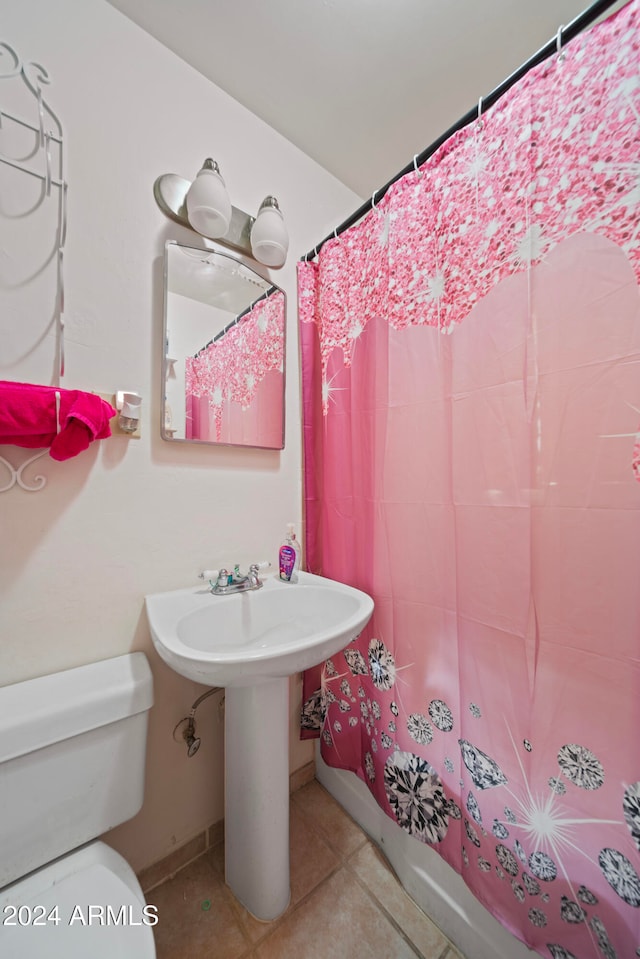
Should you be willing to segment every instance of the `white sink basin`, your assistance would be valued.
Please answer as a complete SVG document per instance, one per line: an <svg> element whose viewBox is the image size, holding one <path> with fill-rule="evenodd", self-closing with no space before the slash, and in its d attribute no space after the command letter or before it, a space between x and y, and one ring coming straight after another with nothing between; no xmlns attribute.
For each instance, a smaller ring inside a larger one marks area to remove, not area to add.
<svg viewBox="0 0 640 959"><path fill-rule="evenodd" d="M204 685L231 686L248 686L263 681L292 675L320 662L344 648L365 626L373 611L373 601L367 594L346 585L302 571L296 584L282 582L276 576L266 577L262 589L221 596L212 594L208 588L195 587L146 596L146 607L153 643L160 657L179 674Z"/></svg>
<svg viewBox="0 0 640 959"><path fill-rule="evenodd" d="M339 651L361 632L373 613L373 600L361 591L322 577L302 572L296 584L281 582L276 576L266 577L261 589L226 595L213 595L207 587L190 588L146 596L146 609L154 645L161 658L178 673L201 684L225 687L225 878L229 887L252 915L265 922L275 919L285 911L290 899L289 831L289 676L318 663Z"/></svg>

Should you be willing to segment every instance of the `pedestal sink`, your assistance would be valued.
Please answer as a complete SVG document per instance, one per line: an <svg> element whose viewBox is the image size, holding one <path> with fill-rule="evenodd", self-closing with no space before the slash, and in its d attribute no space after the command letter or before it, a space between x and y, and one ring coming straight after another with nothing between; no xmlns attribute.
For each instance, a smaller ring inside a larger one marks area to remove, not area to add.
<svg viewBox="0 0 640 959"><path fill-rule="evenodd" d="M288 699L289 677L335 654L359 634L373 613L373 601L367 594L346 585L302 571L295 585L268 576L261 589L223 596L213 595L208 588L197 587L149 595L145 599L153 644L161 658L179 674L205 685L226 687L225 722L225 880L238 899L258 920L273 920L286 910L289 900L289 716Z"/></svg>

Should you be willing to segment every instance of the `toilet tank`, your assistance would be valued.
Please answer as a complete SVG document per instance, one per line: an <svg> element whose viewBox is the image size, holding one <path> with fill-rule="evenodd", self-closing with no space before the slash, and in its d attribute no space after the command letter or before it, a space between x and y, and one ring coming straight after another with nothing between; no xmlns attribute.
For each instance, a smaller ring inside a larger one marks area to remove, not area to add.
<svg viewBox="0 0 640 959"><path fill-rule="evenodd" d="M147 717L153 702L152 676L145 654L138 652L0 688L0 888L136 815L143 802Z"/></svg>

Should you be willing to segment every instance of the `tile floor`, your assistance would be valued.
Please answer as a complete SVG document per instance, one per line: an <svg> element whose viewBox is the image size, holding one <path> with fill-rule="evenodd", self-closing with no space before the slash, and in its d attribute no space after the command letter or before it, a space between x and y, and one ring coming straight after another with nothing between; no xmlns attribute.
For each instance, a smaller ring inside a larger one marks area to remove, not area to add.
<svg viewBox="0 0 640 959"><path fill-rule="evenodd" d="M410 900L387 863L366 835L315 779L291 796L291 904L283 917L269 924L256 920L244 909L224 884L224 844L214 847L146 894L147 902L158 906L159 922L155 929L158 959L347 959L464 959L425 914Z"/></svg>

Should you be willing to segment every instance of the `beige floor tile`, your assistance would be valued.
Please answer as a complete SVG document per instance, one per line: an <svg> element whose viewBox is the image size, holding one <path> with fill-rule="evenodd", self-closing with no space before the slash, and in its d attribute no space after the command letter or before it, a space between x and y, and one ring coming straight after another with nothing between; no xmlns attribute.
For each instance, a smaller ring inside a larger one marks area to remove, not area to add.
<svg viewBox="0 0 640 959"><path fill-rule="evenodd" d="M290 858L291 880L291 902L296 905L323 880L340 865L340 859L320 834L309 827L308 822L296 806L292 803L290 822Z"/></svg>
<svg viewBox="0 0 640 959"><path fill-rule="evenodd" d="M366 842L366 835L336 801L318 782L314 780L296 792L292 798L295 805L313 829L317 830L339 856L346 858Z"/></svg>
<svg viewBox="0 0 640 959"><path fill-rule="evenodd" d="M384 857L370 841L358 851L349 859L349 865L384 908L392 917L423 956L427 959L439 959L449 942L438 928L414 902L405 891Z"/></svg>
<svg viewBox="0 0 640 959"><path fill-rule="evenodd" d="M290 863L291 903L288 912L296 905L340 865L340 860L325 841L320 834L309 828L308 823L292 802L290 820ZM252 942L257 942L272 930L274 924L261 922L253 917L234 896L234 911L241 926ZM224 879L224 845L219 845L210 851L207 856L217 876Z"/></svg>
<svg viewBox="0 0 640 959"><path fill-rule="evenodd" d="M174 877L152 891L148 898L151 903L157 906L159 921L154 930L158 959L225 959L235 959L244 954L250 944L235 916L228 891L218 877L205 857L201 857Z"/></svg>
<svg viewBox="0 0 640 959"><path fill-rule="evenodd" d="M159 923L155 930L157 959L327 959L415 959L420 954L427 959L464 959L405 893L384 857L329 793L315 781L301 788L292 796L290 825L292 902L285 915L273 923L263 923L251 916L224 884L224 843L220 843L149 894L147 900L159 908Z"/></svg>
<svg viewBox="0 0 640 959"><path fill-rule="evenodd" d="M255 959L355 959L416 959L415 953L384 915L377 909L350 872L343 867L313 892L296 910L255 948Z"/></svg>

